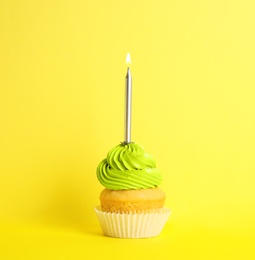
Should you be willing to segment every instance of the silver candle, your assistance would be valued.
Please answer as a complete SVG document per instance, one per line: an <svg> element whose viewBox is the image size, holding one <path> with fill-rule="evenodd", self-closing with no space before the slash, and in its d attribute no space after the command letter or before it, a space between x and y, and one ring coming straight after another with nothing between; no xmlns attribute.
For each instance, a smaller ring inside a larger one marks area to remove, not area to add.
<svg viewBox="0 0 255 260"><path fill-rule="evenodd" d="M132 102L132 78L130 68L129 66L131 62L130 54L128 52L126 59L127 67L128 65L125 81L125 143L130 143L131 141L131 120Z"/></svg>

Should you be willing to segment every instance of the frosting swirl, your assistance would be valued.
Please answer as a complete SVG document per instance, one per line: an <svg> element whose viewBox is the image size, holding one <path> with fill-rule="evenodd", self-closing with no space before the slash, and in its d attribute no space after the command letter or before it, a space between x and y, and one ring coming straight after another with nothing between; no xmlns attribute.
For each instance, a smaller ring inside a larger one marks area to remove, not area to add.
<svg viewBox="0 0 255 260"><path fill-rule="evenodd" d="M134 143L122 143L117 146L111 149L108 153L106 159L102 160L99 164L97 168L97 177L100 183L105 187L112 190L138 189L153 188L158 186L161 182L162 178L160 173L156 167L155 161L151 155L145 153L143 148L139 145Z"/></svg>

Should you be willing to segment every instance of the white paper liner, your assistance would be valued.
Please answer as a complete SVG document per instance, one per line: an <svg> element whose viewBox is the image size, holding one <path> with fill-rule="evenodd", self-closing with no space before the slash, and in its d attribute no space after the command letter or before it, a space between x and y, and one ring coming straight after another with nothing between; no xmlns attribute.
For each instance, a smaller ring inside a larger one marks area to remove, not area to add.
<svg viewBox="0 0 255 260"><path fill-rule="evenodd" d="M166 208L163 208L147 212L135 213L126 214L124 213L109 213L101 211L100 206L95 208L95 209L100 225L104 235L112 237L125 238L146 238L158 236L161 232L167 220L171 213L170 209Z"/></svg>

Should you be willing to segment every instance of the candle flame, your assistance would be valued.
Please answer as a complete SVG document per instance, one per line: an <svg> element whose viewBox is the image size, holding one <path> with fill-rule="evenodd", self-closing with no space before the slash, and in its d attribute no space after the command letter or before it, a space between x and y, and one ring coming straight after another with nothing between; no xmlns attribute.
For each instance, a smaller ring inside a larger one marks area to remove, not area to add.
<svg viewBox="0 0 255 260"><path fill-rule="evenodd" d="M130 54L128 51L126 58L126 64L129 65L131 64L131 59Z"/></svg>

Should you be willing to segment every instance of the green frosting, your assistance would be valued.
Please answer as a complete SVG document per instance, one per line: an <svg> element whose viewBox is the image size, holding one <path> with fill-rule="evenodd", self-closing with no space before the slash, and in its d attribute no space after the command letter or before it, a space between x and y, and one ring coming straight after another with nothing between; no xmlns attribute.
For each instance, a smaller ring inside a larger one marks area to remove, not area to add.
<svg viewBox="0 0 255 260"><path fill-rule="evenodd" d="M100 183L105 187L112 190L140 189L151 188L157 187L161 182L162 178L160 172L156 169L155 160L149 155L145 153L143 148L137 144L133 143L122 143L109 151L107 158L101 161L97 168L97 177Z"/></svg>

